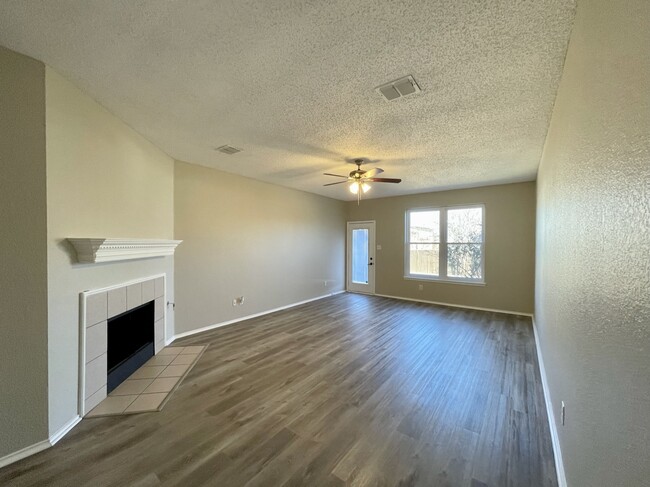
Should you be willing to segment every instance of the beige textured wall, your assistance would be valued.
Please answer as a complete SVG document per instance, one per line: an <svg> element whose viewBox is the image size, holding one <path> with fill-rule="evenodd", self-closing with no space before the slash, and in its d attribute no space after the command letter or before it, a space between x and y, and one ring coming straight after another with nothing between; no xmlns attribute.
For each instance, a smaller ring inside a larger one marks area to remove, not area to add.
<svg viewBox="0 0 650 487"><path fill-rule="evenodd" d="M343 289L345 240L345 203L327 198L260 182L192 164L175 162L175 238L184 240L175 257L176 297L176 332L180 333L231 320L335 292ZM233 308L232 299L244 295L244 304Z"/></svg>
<svg viewBox="0 0 650 487"><path fill-rule="evenodd" d="M47 141L48 267L49 317L49 426L51 435L77 415L78 336L79 326L79 292L111 285L160 273L167 273L169 298L173 301L173 257L168 257L91 265L74 263L73 251L65 239L69 237L118 237L173 238L173 160L167 156L50 68L46 70ZM173 329L173 312L168 313L168 331Z"/></svg>
<svg viewBox="0 0 650 487"><path fill-rule="evenodd" d="M374 199L348 203L348 221L376 220L376 243L383 248L376 251L376 293L393 296L460 305L526 313L533 313L535 224L535 183L531 182ZM485 204L485 286L467 285L453 283L404 279L404 238L405 211L411 208L473 204ZM423 284L423 291L418 290L418 284Z"/></svg>
<svg viewBox="0 0 650 487"><path fill-rule="evenodd" d="M538 178L536 321L555 415L558 422L561 400L566 402L566 424L557 426L569 486L650 486L650 53L650 3L646 0L587 0L579 2L577 14Z"/></svg>
<svg viewBox="0 0 650 487"><path fill-rule="evenodd" d="M0 47L0 184L0 290L0 457L47 439L47 293L46 226L45 114L44 64Z"/></svg>

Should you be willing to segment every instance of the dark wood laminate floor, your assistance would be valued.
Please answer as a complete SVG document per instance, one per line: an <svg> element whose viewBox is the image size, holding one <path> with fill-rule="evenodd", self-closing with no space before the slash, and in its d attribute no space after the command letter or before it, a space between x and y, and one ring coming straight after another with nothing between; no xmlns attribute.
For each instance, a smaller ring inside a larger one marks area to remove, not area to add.
<svg viewBox="0 0 650 487"><path fill-rule="evenodd" d="M449 308L354 294L342 294L179 341L181 345L206 344L211 345L162 411L131 416L86 419L53 448L0 470L0 485L125 486L177 485L182 486L557 486L557 481L530 318Z"/></svg>

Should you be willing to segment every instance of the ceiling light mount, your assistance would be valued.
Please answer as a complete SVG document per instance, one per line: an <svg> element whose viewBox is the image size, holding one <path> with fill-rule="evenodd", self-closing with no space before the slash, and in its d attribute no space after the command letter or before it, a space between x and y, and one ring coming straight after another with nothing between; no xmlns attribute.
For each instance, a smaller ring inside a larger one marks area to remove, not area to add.
<svg viewBox="0 0 650 487"><path fill-rule="evenodd" d="M376 91L382 95L387 101L392 101L407 96L421 92L421 89L413 77L414 76L409 75L404 77L382 85L376 88Z"/></svg>

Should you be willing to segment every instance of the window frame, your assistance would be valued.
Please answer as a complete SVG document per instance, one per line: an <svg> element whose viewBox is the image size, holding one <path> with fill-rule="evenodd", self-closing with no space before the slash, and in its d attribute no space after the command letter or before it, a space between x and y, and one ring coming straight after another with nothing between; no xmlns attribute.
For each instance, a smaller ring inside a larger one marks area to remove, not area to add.
<svg viewBox="0 0 650 487"><path fill-rule="evenodd" d="M476 285L485 285L486 280L485 271L485 240L486 213L484 204L469 204L465 205L454 205L410 208L406 210L405 214L404 249L404 280L433 281L457 284ZM474 278L452 277L447 275L448 267L447 217L447 212L450 210L471 209L480 208L482 213L481 266L481 279ZM410 245L415 242L410 242L410 215L414 212L421 212L424 211L439 211L440 219L439 266L439 275L437 276L410 273Z"/></svg>

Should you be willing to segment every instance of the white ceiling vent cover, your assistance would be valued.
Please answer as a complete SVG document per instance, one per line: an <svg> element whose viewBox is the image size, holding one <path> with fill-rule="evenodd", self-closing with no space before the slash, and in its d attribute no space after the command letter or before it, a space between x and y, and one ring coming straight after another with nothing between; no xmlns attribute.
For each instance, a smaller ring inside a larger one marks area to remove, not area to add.
<svg viewBox="0 0 650 487"><path fill-rule="evenodd" d="M375 89L389 101L397 99L401 97L421 92L422 91L412 75L407 76L378 87Z"/></svg>
<svg viewBox="0 0 650 487"><path fill-rule="evenodd" d="M231 155L242 151L243 149L236 148L228 145L224 145L214 149L225 154Z"/></svg>

